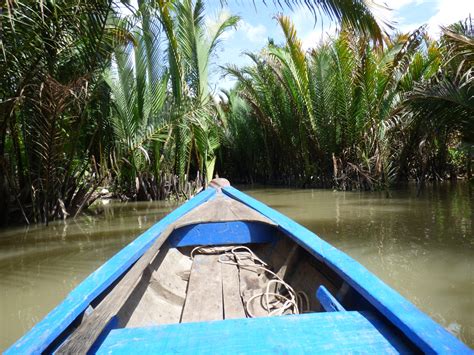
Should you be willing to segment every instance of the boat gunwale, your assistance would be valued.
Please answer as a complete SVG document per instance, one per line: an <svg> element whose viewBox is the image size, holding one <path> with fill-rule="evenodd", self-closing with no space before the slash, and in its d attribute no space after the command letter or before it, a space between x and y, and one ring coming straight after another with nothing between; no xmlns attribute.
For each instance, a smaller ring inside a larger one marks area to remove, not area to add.
<svg viewBox="0 0 474 355"><path fill-rule="evenodd" d="M276 210L231 186L221 188L222 192L228 196L237 200L256 210L277 224L279 229L319 260L331 268L345 281L365 298L383 315L425 353L445 353L449 352L464 353L472 353L470 348L393 289L354 259L325 241L313 232Z"/></svg>

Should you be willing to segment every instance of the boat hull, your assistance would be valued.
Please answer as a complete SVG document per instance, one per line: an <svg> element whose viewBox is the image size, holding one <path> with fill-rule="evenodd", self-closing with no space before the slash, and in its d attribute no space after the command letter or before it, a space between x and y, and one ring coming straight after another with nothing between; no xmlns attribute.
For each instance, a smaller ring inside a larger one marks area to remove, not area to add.
<svg viewBox="0 0 474 355"><path fill-rule="evenodd" d="M88 310L108 295L122 276L127 273L159 239L168 237L167 245L175 249L198 245L210 246L263 244L276 245L279 233L303 249L322 267L337 275L339 288L333 298L329 294L329 309L335 312L254 319L223 320L219 322L182 323L166 326L151 326L125 329L113 321L109 321L90 350L96 352L116 351L125 352L138 346L132 339L144 339L140 344L148 347L149 352L168 349L180 350L178 346L166 348L166 344L157 340L157 334L177 334L185 332L195 337L195 342L206 341L206 334L218 334L220 330L238 338L257 336L248 347L240 348L236 342L228 341L220 350L250 352L258 348L277 352L320 351L324 349L339 352L349 350L351 345L357 352L357 342L336 340L333 336L343 334L351 339L364 339L357 336L359 330L365 329L367 336L380 346L379 350L388 351L387 342L394 352L457 353L471 353L470 349L356 261L296 222L233 187L216 183L175 210L137 238L87 278L69 294L64 301L7 350L6 354L51 352L61 347L86 315ZM270 341L279 336L275 329L287 327L297 340L299 331L306 347L294 347L281 339L273 348ZM324 335L319 342L307 329L318 326ZM205 209L201 206L210 206L223 196L228 205ZM330 322L337 318L340 328L323 327L324 322ZM319 297L323 309L321 291L315 292L309 297ZM368 323L372 324L385 341L376 335ZM346 303L338 308L338 298ZM202 351L213 350L217 352L218 348L203 348ZM188 343L181 342L182 346L192 346ZM359 341L363 351L364 341ZM172 232L164 233L173 226Z"/></svg>

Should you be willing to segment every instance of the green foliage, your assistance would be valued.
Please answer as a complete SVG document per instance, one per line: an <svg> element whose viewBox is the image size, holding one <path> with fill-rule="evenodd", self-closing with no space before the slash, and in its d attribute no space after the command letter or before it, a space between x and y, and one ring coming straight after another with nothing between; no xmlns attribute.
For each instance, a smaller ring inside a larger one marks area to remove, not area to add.
<svg viewBox="0 0 474 355"><path fill-rule="evenodd" d="M470 175L473 137L473 28L471 20L445 28L440 42L430 41L422 28L412 33L385 38L367 2L355 0L287 1L273 3L291 8L305 6L317 17L316 8L339 21L343 27L338 36L306 53L290 19L283 16L276 17L286 40L283 47L270 43L259 53L247 53L253 64L244 68L226 67L227 74L239 79L236 87L216 104L209 90L209 66L223 33L238 24L239 17L231 16L211 28L206 25L204 0L138 0L138 9L133 9L126 0L62 1L15 0L4 3L0 16L2 34L0 49L0 225L9 217L37 222L76 215L96 199L99 186L111 186L116 196L138 199L164 199L171 195L187 198L212 178L216 169L235 180L255 181L338 187L342 189L386 187L395 180L441 178L459 171ZM124 17L118 7L127 7L133 14Z"/></svg>
<svg viewBox="0 0 474 355"><path fill-rule="evenodd" d="M175 173L182 177L189 176L191 163L194 163L196 170L203 176L207 176L208 180L212 178L215 160L215 152L219 145L216 120L217 114L208 90L208 71L210 59L222 34L230 27L235 27L239 19L235 16L231 16L217 25L213 32L205 26L204 3L199 0L194 3L190 0L180 2L165 2L159 3L159 11L162 17L169 44L170 70L173 86L173 101L179 113L173 120L174 129L175 159Z"/></svg>
<svg viewBox="0 0 474 355"><path fill-rule="evenodd" d="M212 32L205 26L204 7L203 1L180 1L157 2L156 9L153 4L142 3L135 17L137 23L133 42L115 51L115 63L105 76L111 90L114 108L111 122L115 135L115 150L117 185L128 196L151 199L164 197L158 193L165 182L160 179L164 173L180 176L178 190L181 190L190 175L205 177L208 182L212 179L216 157L216 151L220 145L218 115L208 89L208 69L211 55L225 30L236 25L238 17L232 16L219 23ZM161 43L167 43L167 51L161 50ZM168 92L169 84L172 90Z"/></svg>
<svg viewBox="0 0 474 355"><path fill-rule="evenodd" d="M437 71L430 71L431 76L426 76L414 84L412 89L407 94L403 106L411 115L411 124L407 130L408 142L402 152L402 157L408 157L413 152L416 142L421 148L430 147L431 153L415 156L415 160L409 160L401 161L401 176L408 176L410 168L418 161L422 167L416 175L429 176L437 179L448 167L448 147L461 141L469 152L474 142L474 78L473 74L474 32L474 25L470 17L464 21L443 29L438 48L430 47L429 55L433 58L433 51L437 53ZM470 176L472 155L468 154L466 165L467 175Z"/></svg>
<svg viewBox="0 0 474 355"><path fill-rule="evenodd" d="M470 59L471 43L466 33L453 35L455 26L447 32L439 44L428 39L422 27L410 34L401 34L385 39L385 48L375 47L351 29L343 27L338 36L304 54L293 26L288 18L278 17L287 44L280 48L271 43L259 55L248 54L254 65L241 69L231 66L226 67L227 73L239 80L227 103L226 116L228 128L225 145L227 161L222 163L224 168L238 175L231 167L241 161L247 161L253 165L243 170L240 179L342 188L385 188L395 182L414 177L418 179L440 178L451 172L447 167L447 148L453 141L453 133L458 132L466 139L466 134L473 131L468 125L472 125L472 66L465 65ZM259 148L249 146L258 157L247 160L250 153L239 139L249 140L253 135L259 143ZM443 60L449 66L458 68L450 80L440 81L438 77L447 75L450 71L442 67ZM241 110L242 103L236 97L247 103L248 110Z"/></svg>
<svg viewBox="0 0 474 355"><path fill-rule="evenodd" d="M89 115L87 105L96 94L96 90L102 71L109 65L113 47L127 39L127 29L115 16L115 3L111 1L25 1L8 1L0 14L2 27L0 84L0 166L0 210L8 209L10 199L14 199L25 220L44 221L60 216L64 218L69 214L75 214L85 206L85 198L98 183L97 177L90 174L88 179L85 173L89 166L89 142L85 140ZM24 209L24 204L31 206L28 211ZM2 211L1 216L9 216ZM9 150L10 143L14 151Z"/></svg>
<svg viewBox="0 0 474 355"><path fill-rule="evenodd" d="M160 156L153 155L165 143L169 128L169 116L165 109L165 104L169 77L167 69L162 66L160 59L165 56L159 47L160 28L158 21L149 17L148 14L143 14L142 24L148 28L148 32L144 33L137 30L134 34L134 41L115 51L115 65L106 72L105 79L111 90L113 112L111 119L114 135L115 158L120 162L121 168L116 170L118 181L117 185L133 193L137 193L135 185L139 188L141 184L136 185L136 181L142 181L142 174L147 172L149 167L155 167L159 169Z"/></svg>

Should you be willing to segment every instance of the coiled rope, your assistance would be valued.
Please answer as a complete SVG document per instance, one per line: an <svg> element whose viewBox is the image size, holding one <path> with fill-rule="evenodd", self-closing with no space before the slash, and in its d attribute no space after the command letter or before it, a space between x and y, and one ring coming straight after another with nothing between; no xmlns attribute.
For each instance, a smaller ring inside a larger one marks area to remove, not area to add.
<svg viewBox="0 0 474 355"><path fill-rule="evenodd" d="M287 314L298 314L309 311L309 299L305 292L301 291L295 292L295 290L278 275L269 269L267 264L255 255L252 250L244 246L239 246L235 247L196 247L191 252L191 260L196 252L202 254L220 254L218 261L223 264L234 265L241 269L253 271L260 270L272 276L272 278L266 283L265 291L251 296L244 304L245 311L250 318L256 317L250 309L250 305L256 300L260 300L260 304L267 312L268 316L275 316ZM274 285L273 291L270 287Z"/></svg>

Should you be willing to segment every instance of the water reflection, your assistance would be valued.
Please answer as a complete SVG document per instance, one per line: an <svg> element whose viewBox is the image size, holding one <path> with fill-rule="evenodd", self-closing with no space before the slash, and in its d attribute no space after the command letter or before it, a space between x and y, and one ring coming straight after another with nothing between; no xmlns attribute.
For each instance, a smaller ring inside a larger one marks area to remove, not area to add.
<svg viewBox="0 0 474 355"><path fill-rule="evenodd" d="M295 219L337 247L345 251L470 345L474 347L474 273L473 265L474 255L472 194L466 184L438 186L427 190L418 198L413 190L394 191L389 199L378 193L348 193L323 190L267 189L246 189L248 193ZM177 206L173 203L146 203L111 204L96 210L97 214L70 221L52 224L48 227L37 226L0 231L0 350L5 348L30 328L62 300L69 291L94 270L156 221Z"/></svg>
<svg viewBox="0 0 474 355"><path fill-rule="evenodd" d="M348 253L468 344L474 346L474 276L473 259L474 254L472 193L466 184L433 186L417 198L415 190L393 191L391 198L387 199L384 194L348 192L286 190L274 189L247 191L254 197L278 209L307 227L332 244Z"/></svg>

